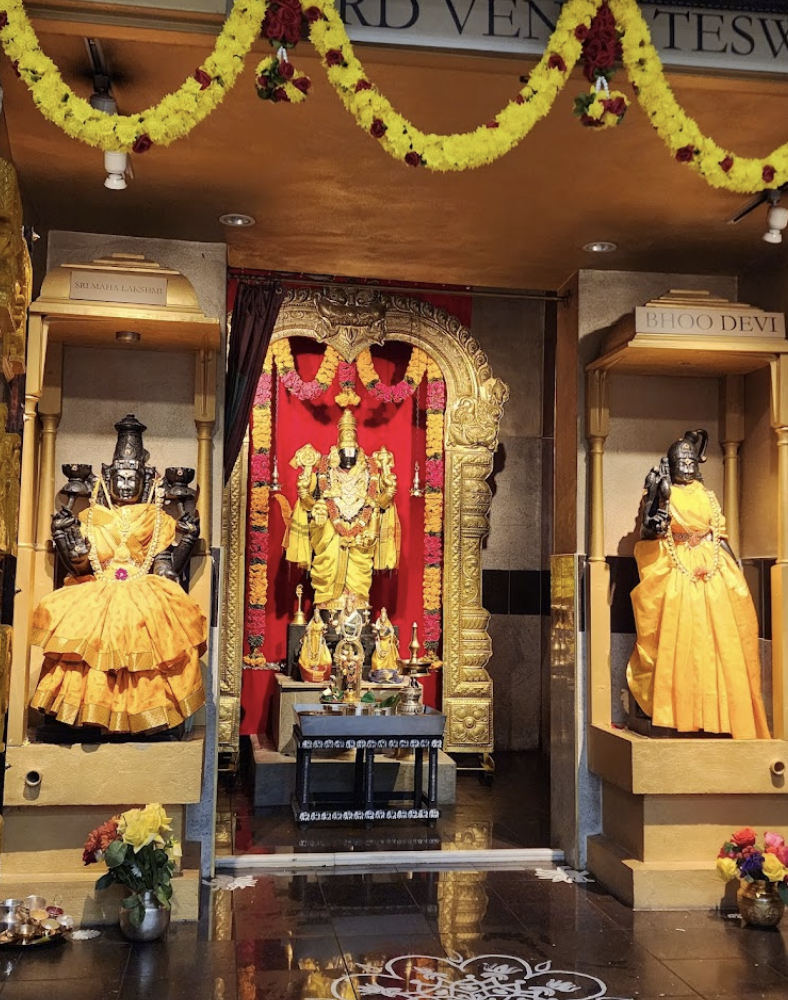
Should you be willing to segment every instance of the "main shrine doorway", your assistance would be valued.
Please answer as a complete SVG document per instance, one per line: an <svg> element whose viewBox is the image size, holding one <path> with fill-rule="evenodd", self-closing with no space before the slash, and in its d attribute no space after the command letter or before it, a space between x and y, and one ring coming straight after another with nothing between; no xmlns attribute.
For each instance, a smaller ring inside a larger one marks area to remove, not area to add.
<svg viewBox="0 0 788 1000"><path fill-rule="evenodd" d="M295 706L332 700L343 685L340 653L346 596L352 592L360 617L363 675L357 696L384 709L416 687L422 704L447 717L438 771L438 802L452 805L470 780L462 771L473 770L471 797L494 795L493 681L487 669L493 647L482 592L482 545L490 529L491 477L508 387L493 371L484 352L457 317L429 302L340 287L288 291L277 320L256 392L249 433L225 489L223 516L225 552L219 746L221 766L235 773L236 807L219 798L217 854L267 850L249 831L254 815L274 815L296 832L290 805L296 782ZM415 831L407 821L398 839L396 823L348 836L355 849L441 846L440 824ZM343 748L312 763L316 787L331 792L353 782L353 754ZM376 762L377 782L393 789L413 788L413 754L399 747ZM534 772L535 761L506 758L501 791L523 782L548 786ZM337 838L321 824L288 838L308 853ZM492 824L475 823L461 835L465 847L492 847ZM380 544L365 547L362 532L371 527ZM346 445L356 454L349 473L343 464ZM313 521L321 515L325 526L317 533ZM325 496L327 511L313 505Z"/></svg>

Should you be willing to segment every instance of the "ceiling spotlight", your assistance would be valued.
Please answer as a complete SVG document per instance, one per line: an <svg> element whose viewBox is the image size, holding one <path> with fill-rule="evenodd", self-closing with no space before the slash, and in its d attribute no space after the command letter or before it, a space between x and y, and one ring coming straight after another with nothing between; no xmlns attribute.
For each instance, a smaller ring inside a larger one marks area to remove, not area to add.
<svg viewBox="0 0 788 1000"><path fill-rule="evenodd" d="M616 243L608 241L593 241L583 245L582 249L587 252L594 253L607 253L612 252L618 249L618 245Z"/></svg>
<svg viewBox="0 0 788 1000"><path fill-rule="evenodd" d="M125 176L128 164L128 154L121 152L104 152L104 167L107 173L104 186L112 190L122 190L127 187L126 178Z"/></svg>
<svg viewBox="0 0 788 1000"><path fill-rule="evenodd" d="M218 221L223 225L233 228L240 228L252 226L256 223L255 219L249 215L241 213L228 213L220 216Z"/></svg>
<svg viewBox="0 0 788 1000"><path fill-rule="evenodd" d="M767 242L773 244L778 244L782 243L783 239L782 231L788 227L788 208L783 208L773 203L769 209L767 215L768 232L764 233L762 239Z"/></svg>

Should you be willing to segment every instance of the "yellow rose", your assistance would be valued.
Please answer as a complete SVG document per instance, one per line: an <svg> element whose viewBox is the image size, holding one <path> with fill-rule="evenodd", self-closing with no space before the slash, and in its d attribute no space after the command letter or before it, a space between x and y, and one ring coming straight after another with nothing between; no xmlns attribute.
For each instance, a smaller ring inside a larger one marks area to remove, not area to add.
<svg viewBox="0 0 788 1000"><path fill-rule="evenodd" d="M775 855L768 853L764 856L763 865L763 869L764 873L769 880L773 882L783 881L788 873L788 868L783 864L779 860Z"/></svg>
<svg viewBox="0 0 788 1000"><path fill-rule="evenodd" d="M717 872L720 878L725 882L730 881L738 876L738 869L733 858L723 857L717 859Z"/></svg>
<svg viewBox="0 0 788 1000"><path fill-rule="evenodd" d="M157 829L152 829L149 822L140 809L132 809L122 815L119 825L119 832L122 836L123 841L133 847L135 853L153 841L157 833Z"/></svg>

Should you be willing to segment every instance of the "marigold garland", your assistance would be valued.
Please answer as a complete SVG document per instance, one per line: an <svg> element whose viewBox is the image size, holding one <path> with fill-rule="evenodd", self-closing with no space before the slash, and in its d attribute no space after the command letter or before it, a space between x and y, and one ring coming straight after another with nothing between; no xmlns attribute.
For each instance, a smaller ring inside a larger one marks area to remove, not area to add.
<svg viewBox="0 0 788 1000"><path fill-rule="evenodd" d="M442 615L442 598L444 475L443 448L444 416L446 400L445 384L438 363L424 354L427 379L426 453L424 517L424 547L423 551L425 567L423 575L424 643L428 658L434 660L439 659Z"/></svg>
<svg viewBox="0 0 788 1000"><path fill-rule="evenodd" d="M268 589L267 568L269 549L269 520L271 463L270 454L272 438L271 407L272 395L274 352L270 348L264 360L263 369L257 388L251 418L251 432L249 524L250 529L247 541L248 559L246 588L247 604L245 615L245 634L249 652L244 658L244 665L252 667L264 667L265 661L262 651L265 635L267 593Z"/></svg>
<svg viewBox="0 0 788 1000"><path fill-rule="evenodd" d="M288 339L283 339L274 344L272 350L281 377L281 381L288 391L303 401L314 401L326 392L335 379L341 359L336 349L328 344L315 379L305 383L298 374Z"/></svg>
<svg viewBox="0 0 788 1000"><path fill-rule="evenodd" d="M582 40L603 0L566 0L543 56L516 97L492 119L471 132L451 135L424 133L412 126L370 82L353 49L333 0L300 0L303 21L309 24L309 37L321 56L329 80L362 129L371 133L389 154L411 166L443 171L461 171L490 163L518 145L536 123L547 115L581 54ZM0 0L0 42L43 115L73 138L108 151L144 152L154 145L167 145L185 136L217 106L235 82L268 14L269 0L236 0L211 53L178 90L145 111L129 115L106 115L68 88L55 64L43 52L21 0ZM739 193L753 193L788 183L788 141L763 158L740 157L716 144L679 105L664 75L662 64L636 0L607 0L620 34L623 65L652 124L675 158L699 173L710 185ZM295 45L296 0L287 1L288 18L278 17L288 45ZM601 107L601 99L593 106L603 124L611 124L621 116ZM303 91L287 80L284 90L291 101L303 99ZM258 65L256 76L266 81L273 66L270 57ZM277 33L269 17L266 37L273 42Z"/></svg>

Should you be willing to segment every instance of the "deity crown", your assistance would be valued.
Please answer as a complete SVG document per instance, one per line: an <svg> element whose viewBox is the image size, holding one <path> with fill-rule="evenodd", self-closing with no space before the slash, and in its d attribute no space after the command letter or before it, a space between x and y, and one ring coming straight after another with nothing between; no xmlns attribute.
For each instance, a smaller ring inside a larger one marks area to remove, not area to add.
<svg viewBox="0 0 788 1000"><path fill-rule="evenodd" d="M338 423L338 445L340 449L344 447L349 447L358 448L358 443L356 431L357 422L351 410L345 409Z"/></svg>

